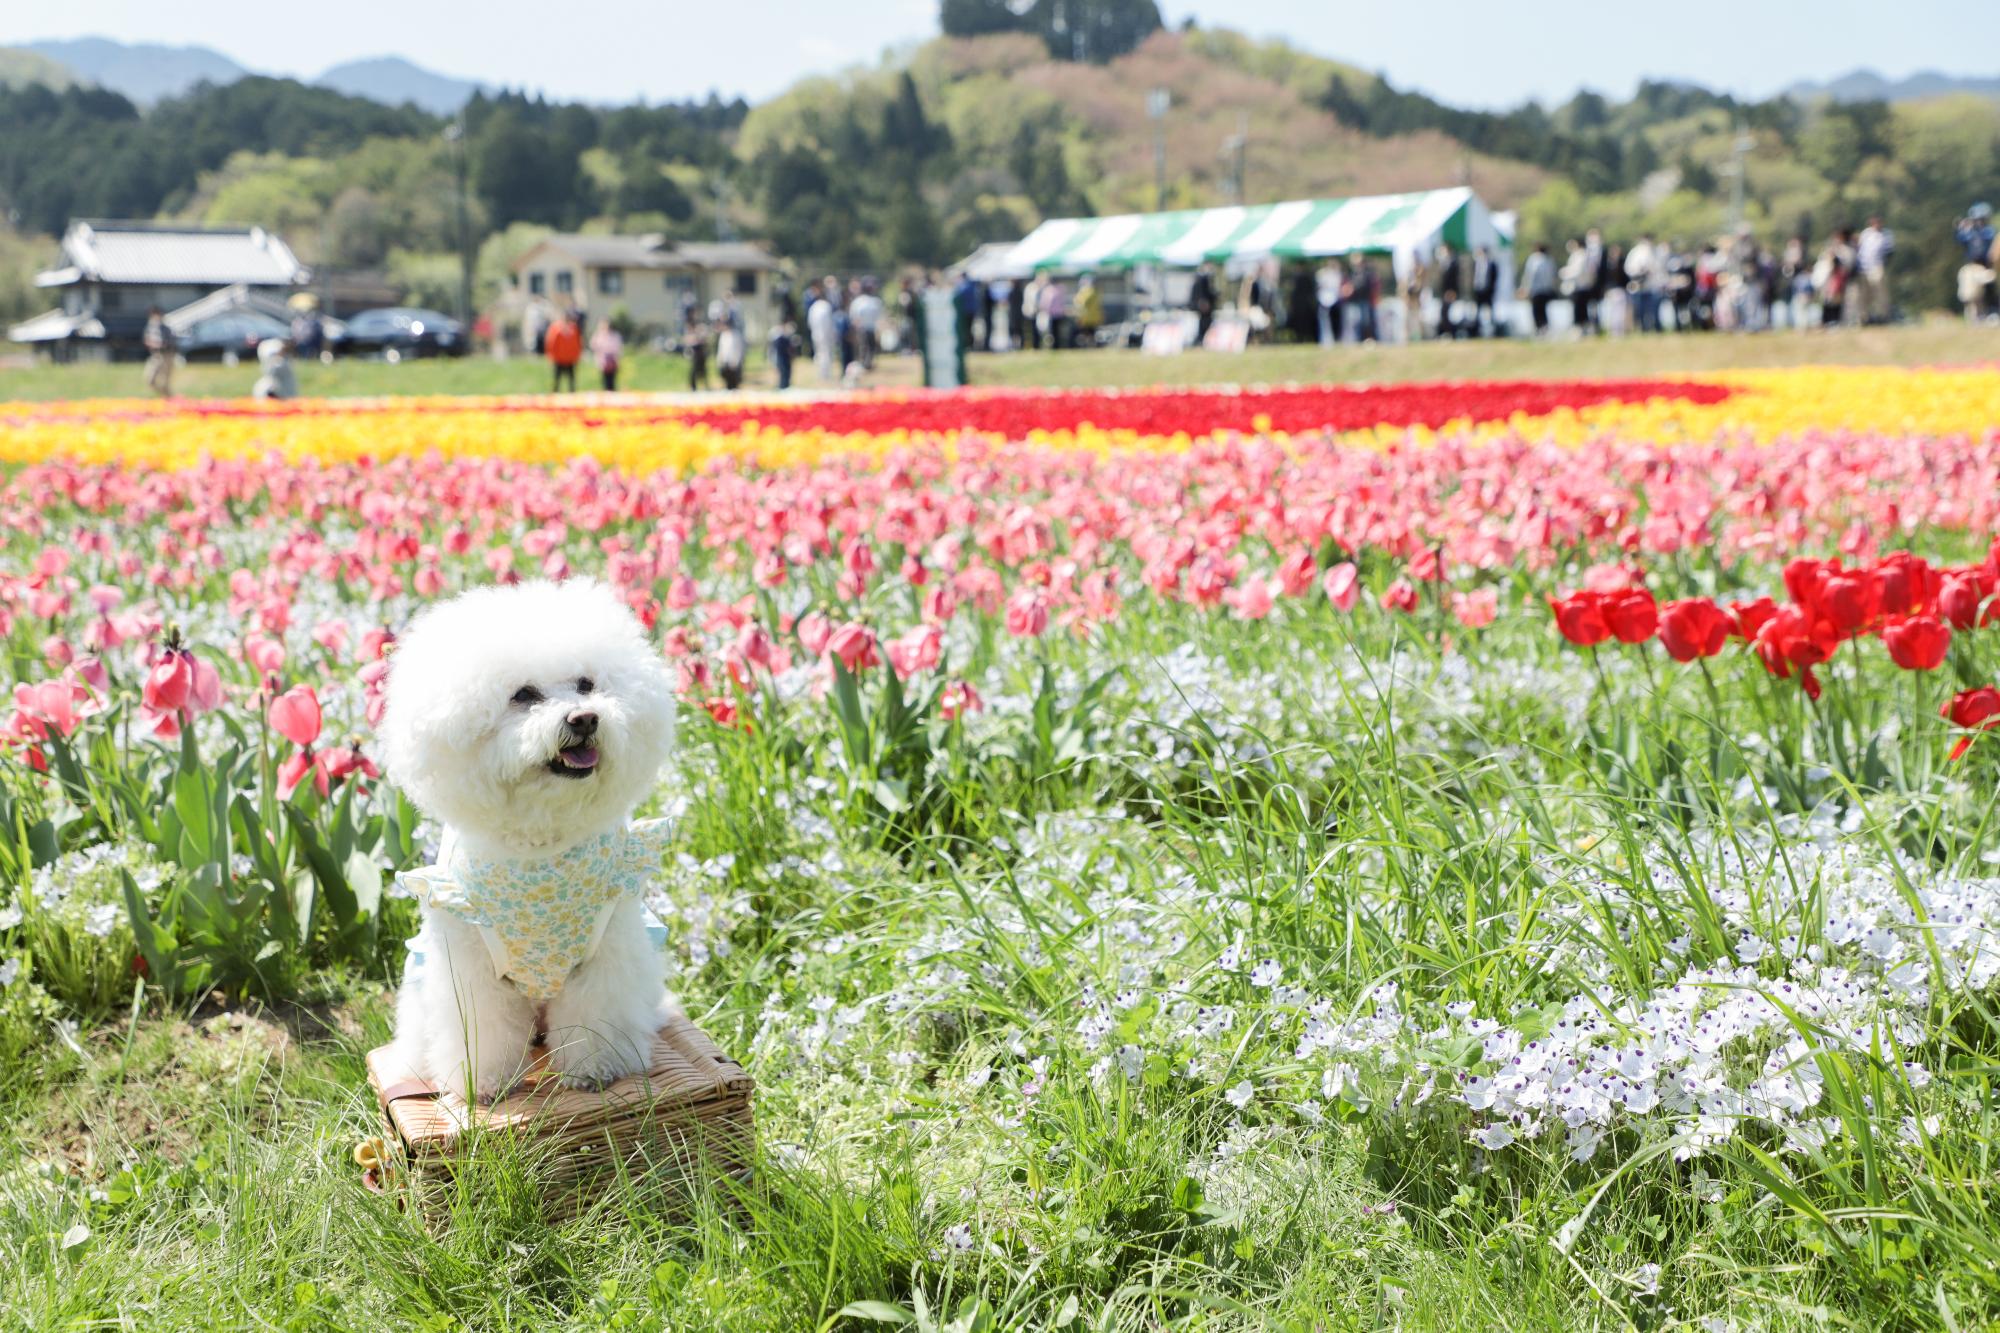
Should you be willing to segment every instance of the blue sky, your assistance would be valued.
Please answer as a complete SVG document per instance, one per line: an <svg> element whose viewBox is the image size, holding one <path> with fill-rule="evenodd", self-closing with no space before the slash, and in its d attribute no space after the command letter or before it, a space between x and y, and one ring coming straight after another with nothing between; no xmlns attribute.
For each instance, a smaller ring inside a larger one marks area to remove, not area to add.
<svg viewBox="0 0 2000 1333"><path fill-rule="evenodd" d="M426 0L339 0L338 4L261 6L236 0L79 0L39 4L0 3L0 43L85 35L214 47L252 69L309 76L346 59L394 53L443 72L591 100L674 99L720 91L766 97L801 75L875 61L885 49L935 33L936 0L741 0L723 4L682 0L482 0L449 4ZM1961 74L2000 74L2000 47L1992 42L1990 0L1899 0L1686 0L1638 5L1619 0L1593 5L1540 0L1441 0L1410 6L1365 0L1161 0L1165 16L1286 37L1305 49L1385 72L1395 81L1463 105L1504 106L1531 96L1560 101L1582 85L1622 96L1643 76L1683 77L1740 93L1766 96L1801 78L1827 78L1865 64L1893 77L1928 67Z"/></svg>

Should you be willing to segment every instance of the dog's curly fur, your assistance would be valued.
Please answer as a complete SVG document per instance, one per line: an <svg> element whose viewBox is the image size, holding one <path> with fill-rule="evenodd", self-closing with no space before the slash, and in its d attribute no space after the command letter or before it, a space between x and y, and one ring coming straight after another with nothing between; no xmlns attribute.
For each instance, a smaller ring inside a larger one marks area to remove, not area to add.
<svg viewBox="0 0 2000 1333"><path fill-rule="evenodd" d="M474 590L424 610L399 640L391 662L379 739L385 771L416 805L445 827L443 861L455 840L478 858L550 858L626 821L657 781L672 745L675 702L669 673L632 612L607 588L587 581L535 582ZM490 1100L512 1086L530 1061L537 1006L496 975L477 929L448 913L427 908L415 947L426 965L410 969L399 997L396 1039L410 1065L438 1085ZM629 899L616 906L594 955L574 971L546 1008L549 1063L577 1085L598 1086L644 1068L654 1034L673 1006L664 984L664 962L647 936L641 904ZM585 710L596 715L596 765L585 775L562 771L561 751L576 742L570 721Z"/></svg>

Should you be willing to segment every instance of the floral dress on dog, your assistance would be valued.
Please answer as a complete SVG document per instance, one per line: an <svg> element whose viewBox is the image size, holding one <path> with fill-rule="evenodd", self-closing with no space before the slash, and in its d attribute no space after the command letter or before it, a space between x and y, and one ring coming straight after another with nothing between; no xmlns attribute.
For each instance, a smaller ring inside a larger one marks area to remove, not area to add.
<svg viewBox="0 0 2000 1333"><path fill-rule="evenodd" d="M476 858L459 846L446 847L441 864L402 872L397 879L425 905L448 913L479 929L497 974L537 1004L553 999L573 970L593 957L613 910L624 900L641 896L660 863L671 834L671 820L649 819L604 832L550 859Z"/></svg>

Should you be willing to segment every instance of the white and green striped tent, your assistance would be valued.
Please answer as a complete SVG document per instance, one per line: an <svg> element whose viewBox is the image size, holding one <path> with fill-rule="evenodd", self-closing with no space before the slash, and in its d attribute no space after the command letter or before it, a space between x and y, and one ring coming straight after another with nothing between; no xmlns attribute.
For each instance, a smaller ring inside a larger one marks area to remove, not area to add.
<svg viewBox="0 0 2000 1333"><path fill-rule="evenodd" d="M1461 187L1412 193L1084 218L1051 219L1041 224L1004 257L1011 268L1065 273L1127 269L1145 264L1184 269L1208 262L1314 258L1365 253L1392 256L1400 272L1416 256L1429 254L1440 243L1462 252L1488 245L1503 259L1510 258L1511 244L1495 226L1492 214L1470 188Z"/></svg>

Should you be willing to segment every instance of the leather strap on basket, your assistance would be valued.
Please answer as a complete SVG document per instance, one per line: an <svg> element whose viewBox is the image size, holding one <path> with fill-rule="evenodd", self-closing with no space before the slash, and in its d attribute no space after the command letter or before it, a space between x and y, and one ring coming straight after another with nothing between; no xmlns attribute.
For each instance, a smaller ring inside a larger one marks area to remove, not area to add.
<svg viewBox="0 0 2000 1333"><path fill-rule="evenodd" d="M385 1107L399 1100L414 1098L435 1098L441 1095L439 1090L426 1080L418 1079L408 1079L394 1083L380 1092L380 1100Z"/></svg>

